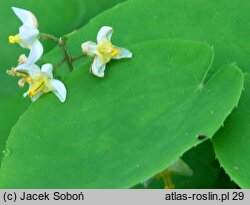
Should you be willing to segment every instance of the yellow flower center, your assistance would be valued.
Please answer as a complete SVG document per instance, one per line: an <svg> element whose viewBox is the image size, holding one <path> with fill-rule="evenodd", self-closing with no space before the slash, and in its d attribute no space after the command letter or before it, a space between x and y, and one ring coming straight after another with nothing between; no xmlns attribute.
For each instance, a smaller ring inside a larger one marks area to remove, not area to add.
<svg viewBox="0 0 250 205"><path fill-rule="evenodd" d="M47 83L49 79L47 75L45 74L41 74L31 79L29 83L30 83L30 87L27 94L30 97L32 97L38 94L39 93L46 93L51 91L47 85L49 83Z"/></svg>
<svg viewBox="0 0 250 205"><path fill-rule="evenodd" d="M112 45L112 44L108 39L104 39L97 47L97 50L100 56L105 64L109 62L112 58L118 55L119 55L119 50Z"/></svg>
<svg viewBox="0 0 250 205"><path fill-rule="evenodd" d="M23 41L18 34L14 36L13 35L9 36L9 42L10 44L19 43L23 43Z"/></svg>

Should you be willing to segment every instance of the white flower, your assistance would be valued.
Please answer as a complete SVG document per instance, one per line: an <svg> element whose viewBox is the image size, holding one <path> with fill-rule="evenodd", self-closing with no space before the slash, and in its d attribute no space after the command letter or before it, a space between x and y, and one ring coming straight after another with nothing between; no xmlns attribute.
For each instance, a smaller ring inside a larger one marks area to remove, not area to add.
<svg viewBox="0 0 250 205"><path fill-rule="evenodd" d="M130 58L132 57L132 53L128 50L127 49L118 47L113 45L110 40L113 32L112 28L107 26L103 26L99 31L97 37L97 44L91 41L86 42L82 44L82 52L87 55L95 57L93 63L91 67L91 70L93 74L99 77L104 77L104 73L106 65L111 59L115 59Z"/></svg>
<svg viewBox="0 0 250 205"><path fill-rule="evenodd" d="M9 36L9 43L14 44L14 43L18 43L24 48L30 49L30 53L27 60L27 66L31 65L38 61L42 55L43 53L43 47L39 40L39 36L38 23L36 18L32 12L22 9L14 7L12 7L13 11L22 22L24 24L19 28L19 32L17 35L13 36Z"/></svg>
<svg viewBox="0 0 250 205"><path fill-rule="evenodd" d="M25 83L29 83L29 87L28 92L24 93L24 97L29 96L33 102L37 100L41 95L45 93L52 92L58 97L61 102L65 102L67 93L64 85L61 81L54 79L53 78L52 69L53 71L53 66L50 64L46 64L41 67L41 69L35 64L33 64L27 67L25 63L25 56L21 55L19 59L20 63L20 60L24 60L24 64L19 64L17 67L7 71L8 74L14 76L20 77L22 78L18 81L19 87L23 87Z"/></svg>

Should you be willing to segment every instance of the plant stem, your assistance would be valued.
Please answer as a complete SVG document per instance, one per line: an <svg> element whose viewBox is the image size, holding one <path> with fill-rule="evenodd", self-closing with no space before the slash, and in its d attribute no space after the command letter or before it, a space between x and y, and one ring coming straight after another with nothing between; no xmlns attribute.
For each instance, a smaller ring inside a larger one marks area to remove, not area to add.
<svg viewBox="0 0 250 205"><path fill-rule="evenodd" d="M55 36L50 34L40 33L40 37L45 40L52 40L55 41L58 45L59 43L59 38L58 38Z"/></svg>
<svg viewBox="0 0 250 205"><path fill-rule="evenodd" d="M64 57L59 63L55 65L55 68L58 68L62 66L65 62L66 61Z"/></svg>
<svg viewBox="0 0 250 205"><path fill-rule="evenodd" d="M64 55L64 58L66 61L70 71L73 71L73 60L71 56L68 51L66 44L66 42L61 39L63 38L58 38L55 36L50 34L40 33L40 37L45 40L52 40L56 42L62 50Z"/></svg>
<svg viewBox="0 0 250 205"><path fill-rule="evenodd" d="M73 71L73 63L71 55L69 53L65 42L60 38L59 41L58 45L61 47L65 57L65 59L69 68L70 72Z"/></svg>
<svg viewBox="0 0 250 205"><path fill-rule="evenodd" d="M84 57L84 55L82 54L78 56L76 56L71 58L72 62L76 61Z"/></svg>

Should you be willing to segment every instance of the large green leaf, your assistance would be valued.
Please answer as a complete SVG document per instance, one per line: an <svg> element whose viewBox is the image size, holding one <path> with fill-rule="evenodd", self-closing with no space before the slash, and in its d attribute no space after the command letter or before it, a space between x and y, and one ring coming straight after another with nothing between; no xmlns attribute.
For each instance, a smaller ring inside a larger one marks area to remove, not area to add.
<svg viewBox="0 0 250 205"><path fill-rule="evenodd" d="M0 24L5 26L0 26L0 45L2 50L0 58L0 63L1 67L0 72L0 95L1 93L0 103L0 160L2 157L2 150L5 144L6 139L12 127L19 117L30 104L30 100L22 98L22 93L25 92L17 87L17 79L13 79L5 74L6 70L15 65L16 67L18 56L23 53L28 51L24 50L17 45L10 45L8 42L8 36L12 34L16 34L21 23L10 8L14 6L30 10L37 16L40 25L40 29L42 32L51 33L59 36L72 31L87 22L92 17L98 13L115 4L123 0L111 0L107 2L102 0L94 0L90 1L86 0L73 0L62 3L62 0L45 0L41 1L23 0L1 0L0 7L1 7L0 18ZM54 42L43 42L46 52L55 45Z"/></svg>
<svg viewBox="0 0 250 205"><path fill-rule="evenodd" d="M226 122L226 126L217 133L214 139L214 145L217 156L220 161L222 166L224 167L231 178L243 188L250 188L250 146L250 128L249 124L250 120L250 111L249 107L250 97L250 75L246 73L245 78L245 89L243 93L237 110L233 112L233 113Z"/></svg>
<svg viewBox="0 0 250 205"><path fill-rule="evenodd" d="M121 2L127 1L125 0L91 0L92 1L86 0L79 0L82 1L84 5L80 8L85 14L84 18L82 19L81 20L80 24L81 26L87 23L92 17L117 4Z"/></svg>
<svg viewBox="0 0 250 205"><path fill-rule="evenodd" d="M113 28L123 34L120 36L114 35L114 40L118 42L122 45L128 45L134 43L152 39L167 38L173 38L204 41L214 46L215 55L213 72L224 64L235 62L246 72L250 71L250 7L250 1L246 0L191 0L160 0L156 2L155 0L131 0L98 16L76 34L69 42L70 47L75 53L80 52L79 46L82 42L90 39L94 41L95 35L100 27L104 25L109 25L115 27ZM61 55L56 49L48 56L47 60L57 62ZM243 118L237 114L233 121L239 121L238 130L245 130L244 124L239 123L249 117ZM245 116L249 114L247 106L243 108L238 107ZM243 160L246 156L244 151L238 153L237 159L240 155ZM239 179L231 174L232 178L239 181L240 185L245 186ZM250 104L250 100L246 98L244 104ZM250 147L250 142L245 141L245 146ZM246 90L250 90L249 84L245 85ZM228 145L224 142L225 150ZM230 127L225 128L230 132ZM233 173L230 169L226 172ZM226 151L223 155L229 155ZM235 163L232 159L231 164ZM233 129L232 133L236 133ZM227 159L230 160L230 155ZM229 125L225 124L226 127Z"/></svg>
<svg viewBox="0 0 250 205"><path fill-rule="evenodd" d="M65 104L61 104L55 96L51 95L44 96L27 110L12 131L7 143L7 147L12 150L12 154L4 157L0 174L0 186L6 188L123 188L130 187L147 179L165 168L191 147L200 143L197 136L201 134L211 138L238 102L243 84L243 74L236 66L230 65L223 68L207 81L205 85L201 86L210 67L213 57L212 49L205 44L177 41L155 41L128 47L134 55L133 59L110 63L104 79L99 79L90 75L88 69L89 63L71 74L66 83L68 90L68 98Z"/></svg>

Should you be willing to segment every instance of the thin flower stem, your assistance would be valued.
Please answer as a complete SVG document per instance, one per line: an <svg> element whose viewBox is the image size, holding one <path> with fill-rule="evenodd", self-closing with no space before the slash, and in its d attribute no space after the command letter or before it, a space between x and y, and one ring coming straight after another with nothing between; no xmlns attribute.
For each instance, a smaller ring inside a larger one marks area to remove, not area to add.
<svg viewBox="0 0 250 205"><path fill-rule="evenodd" d="M57 38L56 36L49 34L41 33L40 36L42 39L47 40L52 40L56 42L62 50L64 55L64 58L66 61L70 71L73 71L73 61L71 56L68 51L66 44L66 42L61 39L63 38Z"/></svg>
<svg viewBox="0 0 250 205"><path fill-rule="evenodd" d="M84 57L84 54L81 54L81 55L73 57L72 58L72 62L76 61Z"/></svg>
<svg viewBox="0 0 250 205"><path fill-rule="evenodd" d="M52 40L56 42L58 45L59 43L59 38L58 38L55 36L50 34L40 33L40 37L44 40Z"/></svg>
<svg viewBox="0 0 250 205"><path fill-rule="evenodd" d="M66 59L64 57L60 62L55 65L55 68L59 68L60 67L65 63Z"/></svg>
<svg viewBox="0 0 250 205"><path fill-rule="evenodd" d="M61 47L65 57L65 59L69 68L70 72L73 71L73 63L71 55L69 53L65 42L60 38L59 41L58 45Z"/></svg>

